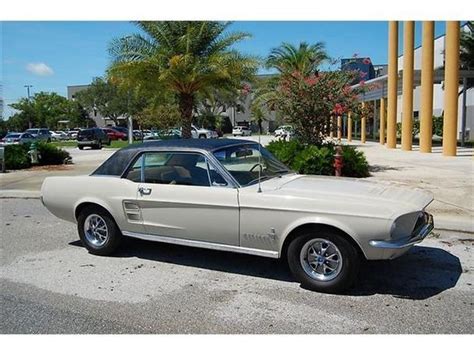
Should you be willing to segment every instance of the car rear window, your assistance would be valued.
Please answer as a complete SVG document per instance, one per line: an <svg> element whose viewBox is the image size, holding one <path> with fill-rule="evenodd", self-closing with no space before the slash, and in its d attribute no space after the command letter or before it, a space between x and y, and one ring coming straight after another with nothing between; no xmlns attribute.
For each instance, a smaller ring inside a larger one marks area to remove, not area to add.
<svg viewBox="0 0 474 355"><path fill-rule="evenodd" d="M87 129L83 130L82 129L79 133L78 131L78 136L81 137L90 137L94 135L95 131L94 129Z"/></svg>
<svg viewBox="0 0 474 355"><path fill-rule="evenodd" d="M98 168L91 175L100 175L117 176L121 176L129 164L132 159L138 152L134 149L124 149L116 152Z"/></svg>

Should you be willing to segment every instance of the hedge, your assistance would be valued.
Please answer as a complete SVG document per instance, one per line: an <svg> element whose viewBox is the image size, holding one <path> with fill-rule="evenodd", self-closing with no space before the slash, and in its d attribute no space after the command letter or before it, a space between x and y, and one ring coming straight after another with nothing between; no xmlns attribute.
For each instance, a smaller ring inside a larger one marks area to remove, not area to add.
<svg viewBox="0 0 474 355"><path fill-rule="evenodd" d="M9 145L5 146L5 163L6 169L15 170L28 168L32 165L30 159L28 152L30 149L30 144L17 144L13 145ZM59 165L64 163L66 159L70 158L70 154L66 151L61 149L50 143L42 142L37 142L36 145L40 156L38 165Z"/></svg>

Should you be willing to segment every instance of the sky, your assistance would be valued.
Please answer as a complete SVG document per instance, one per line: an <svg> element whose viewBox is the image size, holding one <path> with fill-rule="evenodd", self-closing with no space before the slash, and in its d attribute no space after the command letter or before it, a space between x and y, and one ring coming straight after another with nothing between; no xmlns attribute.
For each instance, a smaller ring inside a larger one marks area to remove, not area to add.
<svg viewBox="0 0 474 355"><path fill-rule="evenodd" d="M86 21L84 22L0 22L0 55L2 62L0 70L0 80L3 86L0 92L4 100L4 117L9 117L14 111L7 105L27 95L25 85L32 85L31 94L42 91L55 92L66 97L68 85L89 84L94 77L103 76L110 60L107 50L109 44L112 39L140 31L132 22L98 22ZM284 42L296 44L302 41L312 43L323 41L329 54L333 58L351 57L356 54L361 57L370 57L374 64L387 64L387 50L388 27L387 22L361 21L352 22L342 21L287 22L277 21L239 21L232 24L228 30L251 32L252 37L237 44L236 48L245 53L262 57L267 56L270 50ZM415 33L415 46L421 45L421 23L417 22ZM435 22L435 37L444 34L445 30L444 22ZM402 49L402 24L400 24L399 47L400 54Z"/></svg>

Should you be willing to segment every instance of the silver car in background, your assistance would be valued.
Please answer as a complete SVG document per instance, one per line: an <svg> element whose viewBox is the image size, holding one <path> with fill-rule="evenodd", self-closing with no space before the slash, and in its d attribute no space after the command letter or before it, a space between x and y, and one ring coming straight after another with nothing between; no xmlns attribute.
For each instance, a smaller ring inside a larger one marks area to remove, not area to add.
<svg viewBox="0 0 474 355"><path fill-rule="evenodd" d="M34 136L36 139L46 141L51 143L52 137L51 133L48 128L30 128L25 131L25 133L28 133Z"/></svg>

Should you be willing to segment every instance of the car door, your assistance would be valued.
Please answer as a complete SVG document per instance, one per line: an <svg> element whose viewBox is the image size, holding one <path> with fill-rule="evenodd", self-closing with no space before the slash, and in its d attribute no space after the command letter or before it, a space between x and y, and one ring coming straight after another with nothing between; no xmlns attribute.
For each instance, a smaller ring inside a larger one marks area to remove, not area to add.
<svg viewBox="0 0 474 355"><path fill-rule="evenodd" d="M238 190L229 184L216 170L203 154L195 152L146 152L139 157L136 165L141 163L141 182L138 186L137 201L146 233L153 235L239 246L239 215Z"/></svg>

